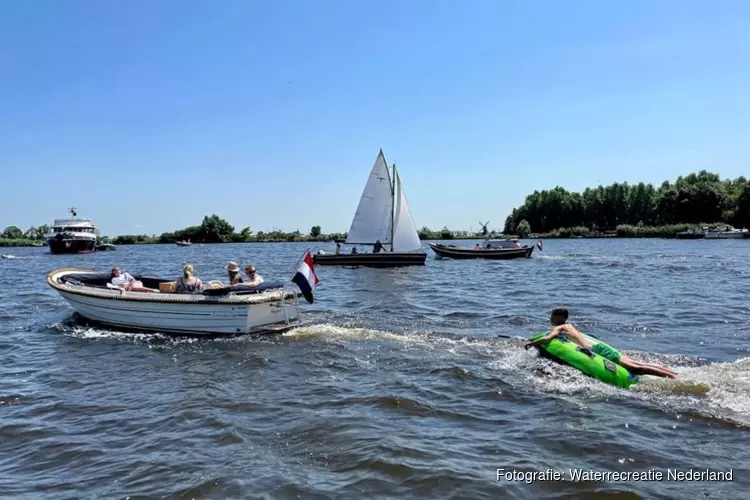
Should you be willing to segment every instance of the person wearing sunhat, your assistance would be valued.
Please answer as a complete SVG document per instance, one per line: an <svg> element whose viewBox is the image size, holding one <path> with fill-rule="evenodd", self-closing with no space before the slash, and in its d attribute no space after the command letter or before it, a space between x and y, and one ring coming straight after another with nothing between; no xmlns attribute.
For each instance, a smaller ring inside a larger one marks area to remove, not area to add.
<svg viewBox="0 0 750 500"><path fill-rule="evenodd" d="M240 268L238 264L234 261L230 261L225 268L228 272L229 286L231 286L244 282L240 274Z"/></svg>
<svg viewBox="0 0 750 500"><path fill-rule="evenodd" d="M256 273L256 269L254 265L248 264L245 269L246 274L248 279L249 280L244 283L250 286L257 286L263 283L264 281L263 277Z"/></svg>

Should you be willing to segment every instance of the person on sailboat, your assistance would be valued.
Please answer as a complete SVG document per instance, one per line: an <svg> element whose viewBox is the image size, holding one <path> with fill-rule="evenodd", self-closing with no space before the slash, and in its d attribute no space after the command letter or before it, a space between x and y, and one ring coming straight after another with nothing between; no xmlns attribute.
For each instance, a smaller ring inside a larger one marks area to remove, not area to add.
<svg viewBox="0 0 750 500"><path fill-rule="evenodd" d="M358 254L357 248L356 246L354 247L353 248L351 253L354 254Z"/></svg>
<svg viewBox="0 0 750 500"><path fill-rule="evenodd" d="M335 255L340 255L341 253L341 245L340 243L336 243L336 246Z"/></svg>
<svg viewBox="0 0 750 500"><path fill-rule="evenodd" d="M380 240L379 239L374 243L373 253L378 253L383 250L383 246Z"/></svg>

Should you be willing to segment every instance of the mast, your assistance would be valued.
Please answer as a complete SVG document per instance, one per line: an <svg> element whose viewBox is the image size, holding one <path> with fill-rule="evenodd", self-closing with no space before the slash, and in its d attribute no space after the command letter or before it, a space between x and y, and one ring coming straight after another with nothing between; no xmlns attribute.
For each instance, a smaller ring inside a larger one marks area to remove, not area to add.
<svg viewBox="0 0 750 500"><path fill-rule="evenodd" d="M395 216L396 190L396 166L394 162L393 167L393 173L391 185L392 196L391 211L390 239L391 245L391 252L395 252L394 245Z"/></svg>

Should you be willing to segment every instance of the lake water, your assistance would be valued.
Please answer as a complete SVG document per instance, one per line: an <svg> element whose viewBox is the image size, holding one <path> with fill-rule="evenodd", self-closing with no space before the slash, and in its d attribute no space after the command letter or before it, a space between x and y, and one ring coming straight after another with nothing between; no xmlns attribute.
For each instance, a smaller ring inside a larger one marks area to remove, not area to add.
<svg viewBox="0 0 750 500"><path fill-rule="evenodd" d="M50 255L46 248L2 249L19 257L0 261L0 496L4 498L514 498L748 498L750 486L750 241L598 240L550 240L529 259L510 261L440 261L430 252L426 266L392 270L317 268L321 282L314 305L303 305L307 325L282 336L209 340L126 333L83 326L71 320L72 309L43 280L49 270L63 266L107 270L116 262L129 272L177 276L183 263L192 262L201 278L222 278L227 260L254 263L267 280L288 278L305 244L264 244L120 246L116 252L62 256ZM668 365L680 373L679 382L648 377L625 392L539 358L518 339L546 329L549 310L558 304L570 308L572 322L639 359ZM568 475L569 468L599 471L662 471L662 481L574 481ZM666 481L667 469L692 470L733 471L732 481ZM497 480L498 468L519 472L552 470L564 473L565 481ZM708 392L695 389L698 382L708 385Z"/></svg>

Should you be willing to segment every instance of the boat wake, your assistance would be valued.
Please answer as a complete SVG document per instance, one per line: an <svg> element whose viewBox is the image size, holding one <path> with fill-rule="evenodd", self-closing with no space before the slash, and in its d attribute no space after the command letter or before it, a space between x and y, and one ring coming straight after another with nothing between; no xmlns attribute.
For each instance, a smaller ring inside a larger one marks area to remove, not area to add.
<svg viewBox="0 0 750 500"><path fill-rule="evenodd" d="M320 342L346 347L347 355L353 356L352 362L362 369L374 369L381 363L378 358L392 352L399 353L399 365L428 362L431 372L438 366L452 365L451 372L458 371L464 375L454 378L454 383L461 383L467 376L480 376L507 391L509 386L516 392L530 391L584 404L588 401L620 399L644 404L648 407L700 420L717 421L750 428L750 356L731 362L707 363L704 359L687 356L649 355L643 353L627 352L635 358L665 364L679 373L675 380L644 376L629 391L608 385L587 376L572 367L561 365L539 357L534 350L522 349L525 338L493 339L410 331L392 332L350 325L339 325L327 322L299 327L278 336L242 336L211 339L173 336L155 333L132 333L82 326L70 320L49 326L71 337L90 340L104 340L145 344L154 349L177 349L181 346L203 342L231 342L239 344L276 343L293 347L297 343Z"/></svg>
<svg viewBox="0 0 750 500"><path fill-rule="evenodd" d="M700 358L685 356L651 355L629 351L636 358L665 364L679 373L677 380L644 376L627 391L590 378L574 368L554 363L538 356L534 350L525 351L522 347L526 339L479 339L414 332L397 333L370 329L322 324L293 330L283 335L290 339L307 340L314 337L336 344L373 341L399 343L404 349L418 349L423 354L431 351L433 357L450 358L464 365L479 365L491 369L498 384L532 388L534 392L547 394L568 399L572 397L580 401L619 398L628 399L680 415L686 413L696 417L720 420L729 423L750 427L750 356L726 363L708 363Z"/></svg>

